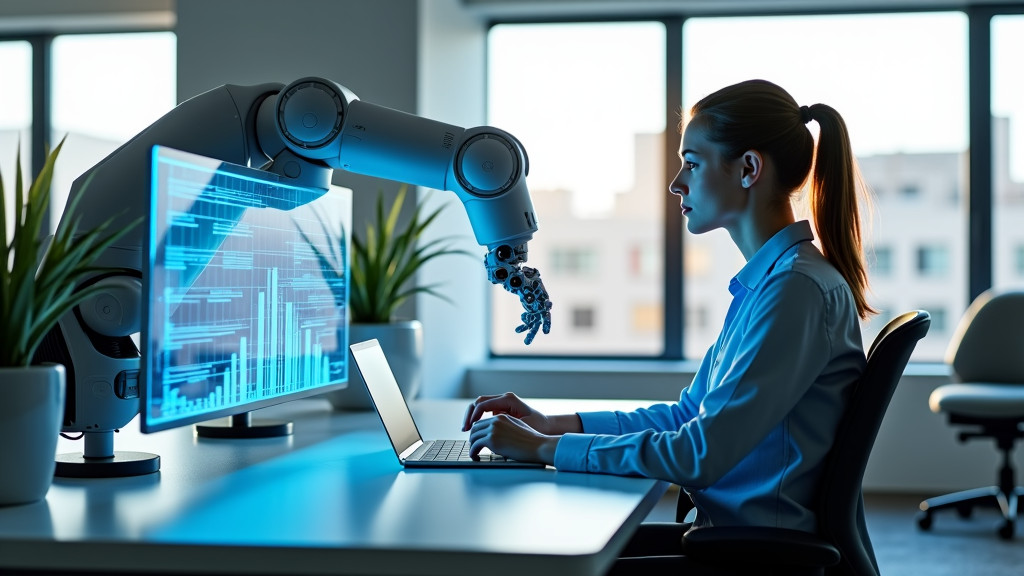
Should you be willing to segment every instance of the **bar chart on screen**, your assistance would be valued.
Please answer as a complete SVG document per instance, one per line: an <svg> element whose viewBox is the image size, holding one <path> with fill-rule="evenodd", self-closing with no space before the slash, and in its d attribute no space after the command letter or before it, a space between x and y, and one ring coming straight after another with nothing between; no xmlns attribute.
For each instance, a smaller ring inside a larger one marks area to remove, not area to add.
<svg viewBox="0 0 1024 576"><path fill-rule="evenodd" d="M150 306L147 319L149 351L145 404L147 425L156 428L201 420L259 406L347 380L347 274L345 218L349 216L351 199L346 189L318 190L283 183L262 171L170 155L154 160L161 185L154 192L152 211Z"/></svg>

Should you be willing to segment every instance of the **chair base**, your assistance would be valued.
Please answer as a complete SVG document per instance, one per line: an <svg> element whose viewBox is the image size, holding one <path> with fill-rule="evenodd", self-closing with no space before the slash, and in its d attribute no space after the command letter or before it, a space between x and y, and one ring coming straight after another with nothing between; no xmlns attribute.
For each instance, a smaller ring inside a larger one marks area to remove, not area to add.
<svg viewBox="0 0 1024 576"><path fill-rule="evenodd" d="M1003 516L1003 520L998 530L999 537L1007 541L1014 537L1015 523L1019 513L1018 502L1024 495L1024 487L1018 487L1005 493L998 486L972 489L927 499L919 505L921 511L917 519L918 526L923 530L930 530L933 521L932 514L937 511L947 509L955 509L961 518L969 517L974 507L980 506L997 508Z"/></svg>

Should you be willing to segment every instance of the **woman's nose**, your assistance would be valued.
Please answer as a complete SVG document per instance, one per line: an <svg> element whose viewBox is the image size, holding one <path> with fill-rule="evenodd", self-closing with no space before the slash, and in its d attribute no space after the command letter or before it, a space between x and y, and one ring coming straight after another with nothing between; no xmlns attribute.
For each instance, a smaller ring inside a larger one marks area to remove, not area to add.
<svg viewBox="0 0 1024 576"><path fill-rule="evenodd" d="M686 187L681 181L681 177L682 171L680 171L676 176L670 183L669 188L670 193L673 194L682 196L686 191Z"/></svg>

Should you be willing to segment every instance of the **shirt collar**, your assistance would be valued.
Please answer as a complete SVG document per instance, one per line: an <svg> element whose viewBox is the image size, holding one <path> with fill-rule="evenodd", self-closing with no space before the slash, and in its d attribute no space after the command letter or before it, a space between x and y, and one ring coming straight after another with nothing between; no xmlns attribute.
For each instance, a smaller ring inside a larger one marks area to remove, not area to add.
<svg viewBox="0 0 1024 576"><path fill-rule="evenodd" d="M749 291L753 291L762 279L766 277L780 257L791 247L801 242L813 240L813 234L808 220L801 220L787 226L778 232L763 245L736 275L730 285L731 291L737 282Z"/></svg>

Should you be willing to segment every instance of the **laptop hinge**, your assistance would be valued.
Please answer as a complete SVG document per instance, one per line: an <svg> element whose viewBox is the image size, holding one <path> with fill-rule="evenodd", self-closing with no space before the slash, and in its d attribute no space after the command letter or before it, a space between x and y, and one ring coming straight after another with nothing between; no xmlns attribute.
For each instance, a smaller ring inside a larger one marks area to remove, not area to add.
<svg viewBox="0 0 1024 576"><path fill-rule="evenodd" d="M400 461L404 462L407 458L413 454L419 447L423 445L422 440L417 440L403 451L401 453L399 456Z"/></svg>

